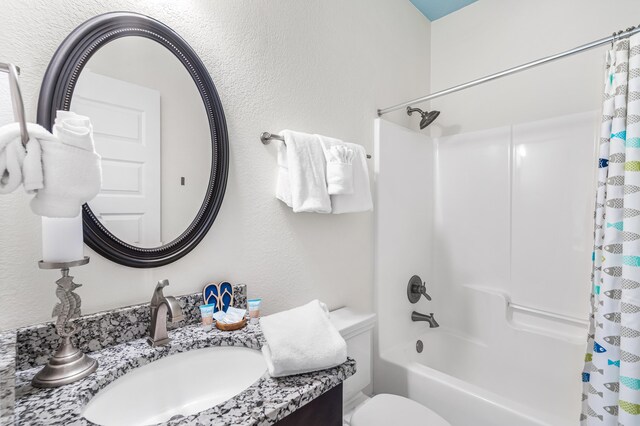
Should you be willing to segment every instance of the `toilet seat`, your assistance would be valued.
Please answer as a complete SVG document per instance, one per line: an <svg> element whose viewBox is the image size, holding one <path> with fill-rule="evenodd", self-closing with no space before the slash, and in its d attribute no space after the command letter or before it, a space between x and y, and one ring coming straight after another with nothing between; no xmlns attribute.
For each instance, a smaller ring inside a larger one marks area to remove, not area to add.
<svg viewBox="0 0 640 426"><path fill-rule="evenodd" d="M353 415L350 422L350 426L377 426L410 425L415 426L419 425L430 426L452 426L437 414L428 408L416 402L398 395L386 394L380 394L375 396L358 408Z"/></svg>

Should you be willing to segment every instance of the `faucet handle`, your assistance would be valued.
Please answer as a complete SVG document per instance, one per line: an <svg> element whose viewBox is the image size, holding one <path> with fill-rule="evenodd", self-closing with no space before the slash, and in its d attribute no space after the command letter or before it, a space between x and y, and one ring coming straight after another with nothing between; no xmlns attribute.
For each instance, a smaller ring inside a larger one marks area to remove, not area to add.
<svg viewBox="0 0 640 426"><path fill-rule="evenodd" d="M433 300L432 299L432 298L426 291L426 282L422 282L424 283L419 287L419 292L429 301Z"/></svg>
<svg viewBox="0 0 640 426"><path fill-rule="evenodd" d="M165 297L163 293L163 288L169 285L169 283L168 279L164 279L158 281L153 293L151 301L151 306L157 306L160 302Z"/></svg>

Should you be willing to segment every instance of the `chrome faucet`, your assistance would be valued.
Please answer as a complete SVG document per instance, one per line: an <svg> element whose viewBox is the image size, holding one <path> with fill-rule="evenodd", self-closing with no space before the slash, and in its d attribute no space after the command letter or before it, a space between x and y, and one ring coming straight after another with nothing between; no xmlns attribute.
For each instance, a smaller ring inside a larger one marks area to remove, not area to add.
<svg viewBox="0 0 640 426"><path fill-rule="evenodd" d="M167 316L169 321L174 322L180 321L184 319L182 310L177 300L171 296L164 296L163 292L163 288L169 285L169 281L165 279L158 281L150 303L151 320L149 328L149 337L146 339L151 346L159 346L167 344L170 340L167 331Z"/></svg>
<svg viewBox="0 0 640 426"><path fill-rule="evenodd" d="M411 320L415 322L420 321L425 321L429 323L430 328L434 328L439 327L438 323L435 319L433 313L427 314L429 315L419 313L415 311L413 311L411 315Z"/></svg>

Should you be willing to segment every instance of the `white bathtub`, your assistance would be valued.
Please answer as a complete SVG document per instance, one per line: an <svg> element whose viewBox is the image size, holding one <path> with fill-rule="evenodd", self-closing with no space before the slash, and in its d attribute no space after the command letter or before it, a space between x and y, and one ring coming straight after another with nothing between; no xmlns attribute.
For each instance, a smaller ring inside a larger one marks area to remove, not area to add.
<svg viewBox="0 0 640 426"><path fill-rule="evenodd" d="M580 353L580 349L559 340L551 340L546 336L539 336L538 344L547 345L529 353L529 345L515 347L498 354L495 346L460 336L441 328L429 331L419 338L425 346L422 353L416 352L416 340L381 355L377 362L375 383L376 393L385 392L406 396L434 410L454 426L560 426L577 424L580 402L580 385L578 375L573 366L559 375L558 369L544 368L554 357L562 369L563 359L570 360ZM519 330L514 330L516 341ZM532 342L529 334L527 342Z"/></svg>

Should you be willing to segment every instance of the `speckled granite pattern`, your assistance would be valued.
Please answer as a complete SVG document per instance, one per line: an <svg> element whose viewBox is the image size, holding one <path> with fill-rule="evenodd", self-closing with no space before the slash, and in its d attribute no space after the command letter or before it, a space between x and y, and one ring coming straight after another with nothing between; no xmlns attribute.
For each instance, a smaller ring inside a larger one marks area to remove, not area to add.
<svg viewBox="0 0 640 426"><path fill-rule="evenodd" d="M198 325L190 325L170 331L171 341L169 345L153 349L142 338L106 348L91 355L100 363L96 373L76 383L54 389L35 389L30 384L30 380L39 369L35 368L17 373L15 418L17 424L60 425L92 425L81 416L82 409L92 396L108 384L132 369L163 357L193 349L215 346L243 346L260 350L264 339L257 324L250 324L243 329L232 332L223 332L216 329L206 331ZM170 420L166 425L272 425L343 381L355 372L355 361L350 359L343 364L328 370L283 378L264 377L244 391L226 402L194 415Z"/></svg>
<svg viewBox="0 0 640 426"><path fill-rule="evenodd" d="M15 366L16 348L16 333L13 331L8 331L4 332L0 332L0 419L0 425L9 425L14 423L15 384L16 376Z"/></svg>
<svg viewBox="0 0 640 426"><path fill-rule="evenodd" d="M145 303L84 316L72 321L79 325L79 331L73 340L77 347L85 352L93 352L143 337L147 335L150 321L150 313L149 304ZM45 323L22 328L17 330L17 357L16 361L18 370L25 370L45 364L57 348L59 340L53 323ZM182 307L185 320L176 324L169 324L169 329L200 323L200 314L199 307L203 302L201 293L176 297ZM247 291L245 284L234 285L234 306L245 309L247 305L246 297ZM165 293L170 296L170 290Z"/></svg>

